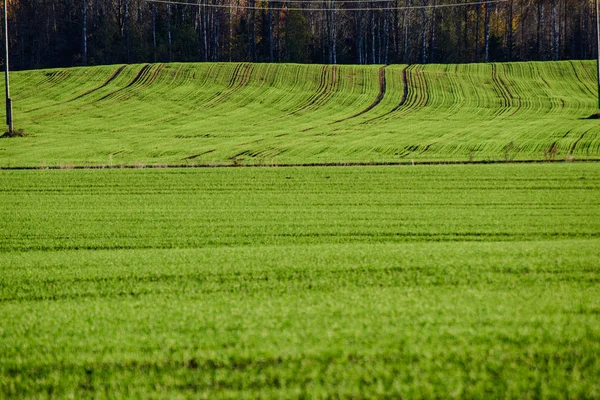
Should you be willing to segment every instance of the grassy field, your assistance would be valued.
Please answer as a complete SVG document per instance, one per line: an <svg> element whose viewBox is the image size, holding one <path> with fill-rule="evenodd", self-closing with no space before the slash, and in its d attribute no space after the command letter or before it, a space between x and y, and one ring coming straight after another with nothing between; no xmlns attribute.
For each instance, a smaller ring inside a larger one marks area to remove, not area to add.
<svg viewBox="0 0 600 400"><path fill-rule="evenodd" d="M94 165L162 165L356 163L388 163L420 161L557 160L573 159L582 160L600 159L600 127L597 121L585 119L597 111L595 62L567 62L452 65L339 66L259 64L160 64L95 67L17 72L12 75L16 125L33 136L0 141L0 167L64 167Z"/></svg>
<svg viewBox="0 0 600 400"><path fill-rule="evenodd" d="M596 163L566 163L558 164L316 168L261 168L38 171L0 171L0 397L227 398L402 398L599 398L600 390L600 172Z"/></svg>

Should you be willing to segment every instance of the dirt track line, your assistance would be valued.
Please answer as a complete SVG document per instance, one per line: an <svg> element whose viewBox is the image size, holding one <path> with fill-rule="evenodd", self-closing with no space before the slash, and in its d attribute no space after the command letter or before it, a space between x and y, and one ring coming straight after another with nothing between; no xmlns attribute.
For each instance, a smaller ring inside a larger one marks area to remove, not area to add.
<svg viewBox="0 0 600 400"><path fill-rule="evenodd" d="M581 136L574 142L570 148L569 153L569 155L572 155L577 146L580 142L591 129L589 129L581 134Z"/></svg>
<svg viewBox="0 0 600 400"><path fill-rule="evenodd" d="M208 108L213 107L225 101L232 95L244 87L248 85L251 76L254 69L253 65L250 63L245 63L240 65L235 69L231 80L229 84L225 90L219 93L215 97L211 98L203 108Z"/></svg>
<svg viewBox="0 0 600 400"><path fill-rule="evenodd" d="M182 158L182 160L189 160L197 158L204 155L209 154L215 151L215 149L212 149L201 153L192 155Z"/></svg>
<svg viewBox="0 0 600 400"><path fill-rule="evenodd" d="M341 122L358 117L359 116L366 113L378 105L383 99L385 95L386 89L386 79L385 68L388 66L384 66L379 69L379 92L376 98L371 105L359 112L349 117L344 118L333 122L328 125L330 125Z"/></svg>
<svg viewBox="0 0 600 400"><path fill-rule="evenodd" d="M595 92L587 86L586 82L582 80L577 71L577 69L574 64L573 61L569 61L569 63L571 66L573 70L574 74L577 79L588 92L593 95L597 95L597 93Z"/></svg>
<svg viewBox="0 0 600 400"><path fill-rule="evenodd" d="M321 68L320 80L319 84L315 92L311 94L311 96L295 110L289 113L288 115L294 115L310 107L314 102L321 94L325 89L327 80L327 76L329 68L330 67L326 65Z"/></svg>
<svg viewBox="0 0 600 400"><path fill-rule="evenodd" d="M406 77L406 87L416 86L417 89L412 91L412 97L410 91L408 92L406 100L401 106L399 105L389 113L400 111L402 107L404 109L400 116L405 116L413 110L423 107L428 103L427 87L427 83L421 70L422 66L416 66L414 69L414 74L408 74L408 70ZM411 77L414 79L414 85L408 84Z"/></svg>
<svg viewBox="0 0 600 400"><path fill-rule="evenodd" d="M338 67L334 65L331 68L331 74L329 78L326 82L326 86L323 95L316 99L310 106L319 106L323 104L329 100L334 94L336 90L336 87L339 82L338 77Z"/></svg>
<svg viewBox="0 0 600 400"><path fill-rule="evenodd" d="M226 91L232 88L236 81L240 69L243 64L239 63L237 64L236 64L233 70L232 75L226 87L222 90L217 92L213 95L206 99L204 103L209 104L216 99L217 99Z"/></svg>
<svg viewBox="0 0 600 400"><path fill-rule="evenodd" d="M515 110L509 115L513 117L516 113L522 109L522 103L521 99L517 96L514 95L511 90L511 85L507 84L505 80L500 76L498 76L499 79L506 91L509 95L510 96L511 106L514 101L515 105ZM503 75L508 78L508 75L505 64L502 64L503 71ZM517 90L518 86L518 85L514 84L515 90Z"/></svg>
<svg viewBox="0 0 600 400"><path fill-rule="evenodd" d="M75 101L92 93L105 87L113 81L124 69L127 65L123 65L113 72L113 73L103 84L95 88L89 90L75 97L65 101L52 104L47 106L39 107L22 112L24 113L28 113L36 111L43 109L57 106Z"/></svg>
<svg viewBox="0 0 600 400"><path fill-rule="evenodd" d="M67 168L59 166L31 167L0 167L0 171L50 170L100 170L104 169L108 170L113 169L174 169L195 168L199 169L220 168L263 168L296 167L308 168L315 167L374 167L397 166L416 166L453 165L480 165L503 164L547 164L554 163L558 164L569 163L600 163L600 158L595 159L565 160L548 159L546 160L494 160L472 161L416 161L378 162L341 162L319 163L267 163L245 164L237 163L219 164L215 163L207 164L161 164L144 166L142 165L103 165L71 166ZM235 156L240 156L245 154L249 151L247 150Z"/></svg>
<svg viewBox="0 0 600 400"><path fill-rule="evenodd" d="M412 108L418 108L426 106L429 100L427 93L427 83L423 74L422 69L416 69L415 72L416 78L417 76L420 92L419 101Z"/></svg>
<svg viewBox="0 0 600 400"><path fill-rule="evenodd" d="M104 100L126 89L131 87L137 83L141 79L143 75L147 73L151 66L150 64L146 64L141 68L133 79L124 87L116 90L110 93L109 93L97 100L97 102Z"/></svg>
<svg viewBox="0 0 600 400"><path fill-rule="evenodd" d="M393 112L400 108L401 107L406 103L408 97L409 91L408 81L407 78L407 71L408 67L405 67L402 72L403 90L403 96L400 102L392 111Z"/></svg>
<svg viewBox="0 0 600 400"><path fill-rule="evenodd" d="M103 84L93 89L87 91L82 94L75 97L67 101L67 102L71 102L79 99L92 93L105 87L110 84L113 80L117 78L124 69L125 69L126 65L122 65L115 71L113 73Z"/></svg>
<svg viewBox="0 0 600 400"><path fill-rule="evenodd" d="M338 82L338 70L337 66L324 66L322 69L320 83L315 93L308 98L306 102L294 111L293 111L287 115L295 115L302 111L312 109L321 105L328 101L335 92L335 89Z"/></svg>
<svg viewBox="0 0 600 400"><path fill-rule="evenodd" d="M498 75L497 66L494 62L492 65L492 80L496 89L496 91L500 96L502 103L503 103L501 109L494 116L499 116L505 113L510 107L512 95L507 89L499 76Z"/></svg>
<svg viewBox="0 0 600 400"><path fill-rule="evenodd" d="M157 80L160 73L165 67L165 64L160 64L156 65L148 64L143 67L129 83L125 87L115 90L94 102L98 102L109 98L113 98L120 93L123 93L130 89L134 88L136 86L149 86ZM121 99L127 96L126 92L123 96L119 96Z"/></svg>
<svg viewBox="0 0 600 400"><path fill-rule="evenodd" d="M408 66L403 69L402 73L403 91L403 96L399 104L397 105L391 110L379 116L363 122L363 124L377 120L385 117L397 111L405 105L408 99L409 93L409 86L407 76L407 71L410 66Z"/></svg>

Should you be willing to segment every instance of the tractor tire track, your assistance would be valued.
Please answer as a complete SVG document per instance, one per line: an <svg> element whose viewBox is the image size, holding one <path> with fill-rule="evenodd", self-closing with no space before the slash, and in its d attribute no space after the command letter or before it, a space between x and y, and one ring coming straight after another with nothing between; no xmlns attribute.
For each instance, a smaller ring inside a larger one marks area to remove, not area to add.
<svg viewBox="0 0 600 400"><path fill-rule="evenodd" d="M492 66L492 80L494 84L494 89L498 95L501 102L501 106L499 110L495 113L494 117L497 117L501 115L506 113L510 109L511 103L513 96L507 86L498 74L497 64L493 63Z"/></svg>
<svg viewBox="0 0 600 400"><path fill-rule="evenodd" d="M118 94L136 85L140 82L143 82L145 86L149 85L157 79L158 75L165 65L161 64L156 67L154 72L150 75L150 79L146 77L152 69L152 64L146 64L137 73L135 77L125 86L112 91L109 93L98 99L94 100L78 105L78 107L86 107L104 100L117 98L118 100L126 97L126 95L118 96ZM66 115L73 114L75 110L71 110L60 115ZM39 117L46 117L52 115L51 113L39 115Z"/></svg>
<svg viewBox="0 0 600 400"><path fill-rule="evenodd" d="M327 102L332 97L336 90L336 88L339 83L337 66L323 66L321 73L319 85L315 93L309 97L306 101L295 110L289 113L288 115L296 115L304 111L316 108Z"/></svg>
<svg viewBox="0 0 600 400"><path fill-rule="evenodd" d="M511 90L511 85L507 84L505 80L501 76L497 76L499 80L508 94L510 99L510 105L515 105L515 110L508 116L514 116L522 107L522 102L519 96L515 96ZM506 68L506 64L502 64L503 71L503 75L508 78L508 74ZM517 84L514 85L515 90L519 89Z"/></svg>
<svg viewBox="0 0 600 400"><path fill-rule="evenodd" d="M93 102L95 103L109 99L114 99L121 100L130 97L129 92L138 91L153 84L157 80L160 73L166 66L163 64L156 65L148 64L141 68L133 79L124 87L116 90Z"/></svg>
<svg viewBox="0 0 600 400"><path fill-rule="evenodd" d="M417 88L411 93L410 91L404 104L398 106L393 112L399 112L399 116L403 117L415 110L425 107L429 103L428 86L423 73L423 66L414 67L414 74L407 74L407 83L408 87L411 87L410 78L413 77L414 81L412 86Z"/></svg>
<svg viewBox="0 0 600 400"><path fill-rule="evenodd" d="M75 101L91 94L107 86L120 75L121 72L125 69L126 65L122 65L116 70L113 73L104 83L77 96L68 100L41 107L39 107L24 111L24 113L28 113L36 111L43 109L57 106Z"/></svg>
<svg viewBox="0 0 600 400"><path fill-rule="evenodd" d="M234 87L234 81L230 82L229 89L226 93L215 99L211 106L215 106L221 103L238 91L244 87L247 86L250 81L250 78L254 69L253 64L247 63L241 67L242 71L241 76L238 83Z"/></svg>
<svg viewBox="0 0 600 400"><path fill-rule="evenodd" d="M367 123L381 119L397 111L403 107L406 103L408 99L409 93L409 87L407 75L408 75L408 70L410 67L409 65L402 70L403 94L401 100L398 105L397 105L391 110L379 116L362 123Z"/></svg>
<svg viewBox="0 0 600 400"><path fill-rule="evenodd" d="M28 87L23 90L14 89L13 97L20 100L20 99L29 97L33 95L39 95L40 89L46 86L52 85L55 77L56 72L54 73L44 73L42 79Z"/></svg>
<svg viewBox="0 0 600 400"><path fill-rule="evenodd" d="M379 92L375 100L368 107L361 111L353 115L336 121L329 124L330 125L342 122L351 119L355 118L368 112L378 105L383 99L385 95L386 91L386 75L385 70L387 66L384 66L379 69Z"/></svg>
<svg viewBox="0 0 600 400"><path fill-rule="evenodd" d="M253 71L254 71L254 67L252 63L245 63L241 64L237 64L235 68L228 84L224 89L218 92L213 96L206 100L205 104L201 106L202 109L206 109L214 107L222 103L239 90L248 85Z"/></svg>
<svg viewBox="0 0 600 400"><path fill-rule="evenodd" d="M244 64L240 63L239 63L235 65L233 72L228 84L227 85L224 89L217 92L213 95L206 99L205 104L209 104L220 97L221 96L226 92L230 90L234 87L236 81L238 80L239 72Z"/></svg>
<svg viewBox="0 0 600 400"><path fill-rule="evenodd" d="M151 68L151 64L146 64L141 68L133 79L124 87L116 90L107 94L96 101L97 102L105 100L112 97L120 92L121 92L129 88L130 88L140 81L144 75L148 73L148 72Z"/></svg>
<svg viewBox="0 0 600 400"><path fill-rule="evenodd" d="M596 97L597 93L588 87L587 83L581 78L573 62L574 61L569 61L569 63L573 71L575 76L577 79L585 89L586 90L592 95Z"/></svg>
<svg viewBox="0 0 600 400"><path fill-rule="evenodd" d="M126 65L122 65L116 70L113 73L103 84L93 89L87 91L82 94L71 99L66 102L70 102L75 101L81 98L91 94L107 86L120 75L123 70L125 69Z"/></svg>
<svg viewBox="0 0 600 400"><path fill-rule="evenodd" d="M420 96L418 97L419 101L411 108L421 108L426 106L429 102L428 89L427 83L424 76L422 68L416 69L415 74L418 80L418 84Z"/></svg>
<svg viewBox="0 0 600 400"><path fill-rule="evenodd" d="M579 138L572 144L569 150L569 155L572 155L577 146L585 136L591 129L586 130L588 131L583 132Z"/></svg>
<svg viewBox="0 0 600 400"><path fill-rule="evenodd" d="M323 91L326 86L327 77L328 73L329 66L323 66L321 69L320 81L316 91L303 103L294 111L289 114L293 115L305 109L314 102Z"/></svg>

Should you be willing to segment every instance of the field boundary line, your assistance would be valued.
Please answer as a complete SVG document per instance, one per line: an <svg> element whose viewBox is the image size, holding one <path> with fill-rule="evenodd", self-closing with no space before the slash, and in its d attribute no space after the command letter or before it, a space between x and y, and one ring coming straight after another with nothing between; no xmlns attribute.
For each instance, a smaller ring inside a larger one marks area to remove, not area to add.
<svg viewBox="0 0 600 400"><path fill-rule="evenodd" d="M21 171L44 170L100 170L109 169L113 170L124 169L202 169L225 168L270 168L301 167L305 168L318 167L361 167L378 166L382 167L387 166L412 166L459 165L482 165L505 164L563 164L578 163L582 164L589 163L591 164L600 163L600 158L595 158L591 159L576 159L562 160L542 159L536 160L532 159L524 160L493 160L471 161L420 161L416 160L404 161L376 162L342 162L288 163L257 163L253 164L233 163L180 164L158 164L154 165L150 164L146 165L129 164L123 165L78 165L65 167L63 166L44 166L0 167L0 171ZM195 156L183 158L192 160Z"/></svg>

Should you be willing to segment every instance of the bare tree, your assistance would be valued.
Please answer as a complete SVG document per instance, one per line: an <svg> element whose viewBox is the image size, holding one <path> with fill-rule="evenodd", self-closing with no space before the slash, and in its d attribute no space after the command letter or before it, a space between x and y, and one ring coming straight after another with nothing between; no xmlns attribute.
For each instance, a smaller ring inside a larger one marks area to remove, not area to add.
<svg viewBox="0 0 600 400"><path fill-rule="evenodd" d="M82 45L83 65L87 67L88 60L88 56L87 33L87 0L83 0L82 5Z"/></svg>

